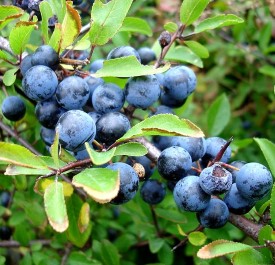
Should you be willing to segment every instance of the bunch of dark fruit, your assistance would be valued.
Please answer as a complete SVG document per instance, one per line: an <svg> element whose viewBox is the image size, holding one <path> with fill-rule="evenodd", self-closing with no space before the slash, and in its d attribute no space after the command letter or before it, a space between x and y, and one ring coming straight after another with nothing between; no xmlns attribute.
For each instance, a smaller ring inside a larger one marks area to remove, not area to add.
<svg viewBox="0 0 275 265"><path fill-rule="evenodd" d="M22 89L26 97L36 102L35 113L41 125L41 137L47 147L51 145L58 131L60 145L78 159L84 159L89 157L84 145L87 141L92 148L108 149L112 145L131 128L132 112L128 110L155 108L150 115L157 115L163 113L174 113L173 108L183 105L186 100L195 90L197 82L196 76L192 69L182 64L171 68L163 74L151 75L129 78L123 90L114 83L106 83L103 79L94 77L88 74L85 78L75 75L66 76L61 80L56 76L59 69L59 56L50 46L44 45L23 59L20 67L23 78L22 83ZM109 169L120 171L120 189L117 197L110 202L116 204L126 203L133 198L138 190L140 179L135 169L137 164L141 165L144 169L144 182L140 189L141 198L146 202L153 205L159 203L164 199L166 193L165 180L172 189L176 204L181 210L197 212L198 219L202 226L212 228L221 227L227 222L230 212L238 214L245 214L254 206L257 200L261 200L270 192L272 185L272 176L266 167L257 163L234 162L231 166L227 164L231 156L231 150L227 141L219 137L200 138L188 137L153 137L153 142L161 151L156 167L147 157L133 157L125 162L118 162L108 165ZM129 46L122 46L114 49L109 52L107 59L113 59L133 55L143 64L149 64L156 60L156 56L150 48L144 47L137 50ZM19 108L19 104L9 104L11 114L7 115L6 104L2 104L2 110L6 118L13 117L23 117L23 110L19 111L21 115L11 113ZM89 71L94 73L103 67L104 58L91 63ZM155 167L162 179L150 179ZM216 197L225 193L224 199ZM166 41L170 40L165 34Z"/></svg>
<svg viewBox="0 0 275 265"><path fill-rule="evenodd" d="M160 174L166 179L170 181L176 181L173 191L174 200L179 209L192 212L197 212L197 217L201 225L208 228L218 228L225 225L229 217L229 213L240 214L244 214L249 212L253 208L257 201L263 199L271 191L273 183L273 179L269 170L264 166L258 163L246 163L242 161L235 161L230 164L227 164L231 156L231 150L228 142L219 137L211 137L201 141L197 145L187 137L176 138L170 139L171 146L164 149L161 154L158 160L158 169ZM205 164L208 165L197 172L190 172L192 169L192 153L202 149L201 156L196 162L201 166ZM217 196L225 194L223 200ZM194 140L199 141L200 137Z"/></svg>

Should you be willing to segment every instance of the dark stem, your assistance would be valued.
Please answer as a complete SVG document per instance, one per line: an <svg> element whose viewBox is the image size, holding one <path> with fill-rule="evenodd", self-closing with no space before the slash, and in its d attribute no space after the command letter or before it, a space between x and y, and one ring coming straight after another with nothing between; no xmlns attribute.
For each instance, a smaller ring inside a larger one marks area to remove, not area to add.
<svg viewBox="0 0 275 265"><path fill-rule="evenodd" d="M224 153L233 140L233 136L232 136L221 149L213 160L213 161L210 162L208 166L212 166L215 163L220 161Z"/></svg>
<svg viewBox="0 0 275 265"><path fill-rule="evenodd" d="M196 231L201 231L205 228L204 227L203 228L200 224L197 228L189 232L186 237L175 246L172 248L172 251L174 251L188 242L188 234L189 234Z"/></svg>
<svg viewBox="0 0 275 265"><path fill-rule="evenodd" d="M6 132L8 134L13 137L20 143L25 147L30 150L30 151L36 155L41 155L41 153L40 153L29 143L22 138L15 132L9 127L3 123L1 119L0 120L0 128Z"/></svg>
<svg viewBox="0 0 275 265"><path fill-rule="evenodd" d="M152 214L153 222L157 232L158 237L161 237L161 233L158 222L156 214L153 206L151 205L150 204L150 209Z"/></svg>

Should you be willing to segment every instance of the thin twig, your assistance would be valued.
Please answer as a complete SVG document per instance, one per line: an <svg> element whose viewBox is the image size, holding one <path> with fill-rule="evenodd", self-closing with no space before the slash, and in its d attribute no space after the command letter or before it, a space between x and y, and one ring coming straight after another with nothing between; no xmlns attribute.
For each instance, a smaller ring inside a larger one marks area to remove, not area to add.
<svg viewBox="0 0 275 265"><path fill-rule="evenodd" d="M9 127L3 123L1 119L0 120L0 128L3 130L8 134L13 137L20 143L25 147L30 150L30 151L36 155L41 155L41 153L36 150L31 144L26 141L16 133Z"/></svg>
<svg viewBox="0 0 275 265"><path fill-rule="evenodd" d="M158 237L162 236L161 235L160 227L159 226L158 221L153 205L150 205L150 209L152 214L153 222L157 232Z"/></svg>
<svg viewBox="0 0 275 265"><path fill-rule="evenodd" d="M5 241L0 241L0 247L7 248L17 248L21 247L21 245L18 241L12 240L7 240ZM47 246L51 244L51 240L43 239L39 239L41 240L32 240L29 242L29 246L36 244L40 244L44 246Z"/></svg>

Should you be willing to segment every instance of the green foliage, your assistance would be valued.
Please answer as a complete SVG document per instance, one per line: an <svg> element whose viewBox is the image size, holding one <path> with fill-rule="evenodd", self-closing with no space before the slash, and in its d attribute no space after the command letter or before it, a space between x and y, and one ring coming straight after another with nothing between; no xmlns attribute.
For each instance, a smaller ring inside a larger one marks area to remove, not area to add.
<svg viewBox="0 0 275 265"><path fill-rule="evenodd" d="M98 70L94 76L97 77L127 77L136 76L149 75L153 74L162 73L168 70L170 66L171 65L167 64L165 66L158 68L154 68L153 66L143 65L137 60L135 56L126 56L128 57L123 57L104 61L102 69Z"/></svg>

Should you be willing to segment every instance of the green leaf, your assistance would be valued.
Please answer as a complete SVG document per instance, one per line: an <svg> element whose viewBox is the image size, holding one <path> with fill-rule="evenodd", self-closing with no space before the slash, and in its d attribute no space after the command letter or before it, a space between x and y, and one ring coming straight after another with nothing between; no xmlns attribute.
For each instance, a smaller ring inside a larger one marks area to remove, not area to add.
<svg viewBox="0 0 275 265"><path fill-rule="evenodd" d="M164 29L169 32L172 33L176 32L178 28L178 25L176 23L172 22L169 22L164 25Z"/></svg>
<svg viewBox="0 0 275 265"><path fill-rule="evenodd" d="M196 55L192 50L187 47L183 46L177 46L170 49L165 57L165 59L172 61L185 62L189 63L201 68L203 67L203 63L199 56Z"/></svg>
<svg viewBox="0 0 275 265"><path fill-rule="evenodd" d="M181 22L187 26L191 24L198 19L208 4L209 2L209 0L184 0L181 6L180 11L180 18Z"/></svg>
<svg viewBox="0 0 275 265"><path fill-rule="evenodd" d="M184 43L196 54L201 58L207 58L209 57L209 53L207 48L202 45L198 42L194 41L185 41Z"/></svg>
<svg viewBox="0 0 275 265"><path fill-rule="evenodd" d="M259 72L265 75L275 78L275 67L271 65L270 65L267 64L263 66L259 68Z"/></svg>
<svg viewBox="0 0 275 265"><path fill-rule="evenodd" d="M66 200L67 209L69 221L69 226L67 230L66 229L66 234L69 240L76 246L80 248L82 248L86 243L89 240L92 229L92 226L91 221L86 229L82 234L79 229L78 224L81 208L83 204L82 200L75 194L74 194Z"/></svg>
<svg viewBox="0 0 275 265"><path fill-rule="evenodd" d="M108 4L103 4L101 1L97 0L93 5L91 13L91 20L92 22L89 34L92 45L103 45L107 43L119 30L129 10L133 0L113 0L107 3Z"/></svg>
<svg viewBox="0 0 275 265"><path fill-rule="evenodd" d="M106 168L92 168L90 169L86 169L81 172L73 177L72 183L74 186L83 188L87 193L90 196L97 202L102 203L106 203L110 201L117 196L119 189L120 182L119 179L119 175L118 171L114 171Z"/></svg>
<svg viewBox="0 0 275 265"><path fill-rule="evenodd" d="M114 156L119 156L123 155L128 156L143 156L147 154L148 153L147 148L143 145L139 143L130 142L128 143L122 144L118 146L117 146L115 151Z"/></svg>
<svg viewBox="0 0 275 265"><path fill-rule="evenodd" d="M150 37L152 36L152 31L149 25L146 20L136 17L126 17L123 22L122 27L121 25L120 31L133 32L135 32L146 35Z"/></svg>
<svg viewBox="0 0 275 265"><path fill-rule="evenodd" d="M205 234L199 231L195 231L188 234L188 239L191 244L195 246L200 246L204 244L207 238Z"/></svg>
<svg viewBox="0 0 275 265"><path fill-rule="evenodd" d="M265 226L261 228L259 232L258 237L259 244L264 245L266 240L272 240L272 236L273 230L271 226L269 225L265 225Z"/></svg>
<svg viewBox="0 0 275 265"><path fill-rule="evenodd" d="M63 232L67 229L69 225L66 207L63 191L63 184L56 181L55 181L47 187L44 194L44 200L45 210L50 224L53 228L55 230L58 232Z"/></svg>
<svg viewBox="0 0 275 265"><path fill-rule="evenodd" d="M96 165L102 165L110 161L114 155L116 148L112 148L111 150L102 152L98 152L91 148L88 143L85 143L85 146L88 153L93 164Z"/></svg>
<svg viewBox="0 0 275 265"><path fill-rule="evenodd" d="M0 265L5 265L6 263L6 258L4 256L0 256Z"/></svg>
<svg viewBox="0 0 275 265"><path fill-rule="evenodd" d="M274 227L275 223L275 186L274 184L272 190L271 194L270 205L270 210L271 222Z"/></svg>
<svg viewBox="0 0 275 265"><path fill-rule="evenodd" d="M6 168L5 175L15 176L16 175L45 175L51 172L51 170L46 168L31 168L23 166L11 165L10 165Z"/></svg>
<svg viewBox="0 0 275 265"><path fill-rule="evenodd" d="M250 249L248 250L236 253L232 258L232 264L235 265L242 265L246 264L253 265L266 264L261 254L261 253L254 249Z"/></svg>
<svg viewBox="0 0 275 265"><path fill-rule="evenodd" d="M160 262L161 263L167 265L171 265L175 263L173 263L174 257L174 255L172 251L171 250L171 246L166 242L165 242L162 247L157 254L158 258Z"/></svg>
<svg viewBox="0 0 275 265"><path fill-rule="evenodd" d="M218 97L215 100L211 105L208 111L207 112L207 116L208 134L214 136L219 135L223 130L226 126L230 120L231 113L229 100L225 94L223 94Z"/></svg>
<svg viewBox="0 0 275 265"><path fill-rule="evenodd" d="M31 34L35 27L35 22L26 22L20 21L22 22L18 22L12 29L10 33L9 38L10 46L14 53L17 54L22 54L25 49L25 47L29 39Z"/></svg>
<svg viewBox="0 0 275 265"><path fill-rule="evenodd" d="M50 39L48 44L56 51L58 52L61 45L62 31L62 27L60 23L57 23L56 22L54 31Z"/></svg>
<svg viewBox="0 0 275 265"><path fill-rule="evenodd" d="M42 19L41 22L41 28L42 34L45 44L48 44L49 40L48 31L49 31L48 24L48 19L53 16L52 8L51 7L48 1L42 1L39 6L39 11L40 9Z"/></svg>
<svg viewBox="0 0 275 265"><path fill-rule="evenodd" d="M28 186L27 179L25 175L20 175L22 176L15 176L14 179L14 183L16 190L20 191L25 190L29 187Z"/></svg>
<svg viewBox="0 0 275 265"><path fill-rule="evenodd" d="M60 167L59 158L59 136L58 131L55 136L54 141L50 148L50 152L54 162L55 166L58 168Z"/></svg>
<svg viewBox="0 0 275 265"><path fill-rule="evenodd" d="M10 69L6 71L3 77L3 82L6 86L10 86L14 83L16 79L16 75L15 74L18 70L18 68L12 68L14 69Z"/></svg>
<svg viewBox="0 0 275 265"><path fill-rule="evenodd" d="M62 24L62 31L61 29L62 34L61 43L61 49L63 50L67 47L72 44L72 43L76 38L79 34L81 29L81 19L79 14L76 9L75 9L70 5L66 2L66 12L63 20L61 26Z"/></svg>
<svg viewBox="0 0 275 265"><path fill-rule="evenodd" d="M149 241L149 248L151 253L156 253L161 249L165 242L164 240L158 237L156 238L150 238Z"/></svg>
<svg viewBox="0 0 275 265"><path fill-rule="evenodd" d="M0 30L11 21L17 18L18 18L24 14L24 11L18 7L14 6L2 5L0 7Z"/></svg>
<svg viewBox="0 0 275 265"><path fill-rule="evenodd" d="M251 246L241 243L225 240L216 240L205 246L200 249L197 254L198 257L204 259L209 259L229 254L253 249Z"/></svg>
<svg viewBox="0 0 275 265"><path fill-rule="evenodd" d="M101 242L101 256L104 265L119 265L120 263L120 257L117 249L116 246L109 241L105 239L104 238Z"/></svg>
<svg viewBox="0 0 275 265"><path fill-rule="evenodd" d="M88 227L89 227L90 221L90 206L86 201L81 207L79 216L78 221L78 226L79 230L81 233L85 232Z"/></svg>
<svg viewBox="0 0 275 265"><path fill-rule="evenodd" d="M254 139L259 146L267 162L273 176L274 179L275 175L275 163L274 165L275 157L275 144L270 141L270 140L263 138L254 138Z"/></svg>
<svg viewBox="0 0 275 265"><path fill-rule="evenodd" d="M1 149L0 156L0 160L16 165L25 167L30 168L43 169L47 169L47 166L44 161L40 159L40 158L29 151L29 150L22 146L10 143L2 142L0 142L0 151Z"/></svg>
<svg viewBox="0 0 275 265"><path fill-rule="evenodd" d="M128 77L137 76L150 75L160 73L167 71L170 67L170 64L166 64L165 66L157 68L153 68L155 67L151 65L143 65L139 62L135 56L127 56L109 60L105 60L103 63L103 68L102 68L96 72L93 76L98 77Z"/></svg>
<svg viewBox="0 0 275 265"><path fill-rule="evenodd" d="M267 23L261 28L260 33L258 39L259 43L259 47L264 51L267 47L268 48L272 35L272 23L271 21Z"/></svg>
<svg viewBox="0 0 275 265"><path fill-rule="evenodd" d="M231 14L221 14L214 17L208 18L200 22L195 28L195 33L199 33L204 31L213 29L221 27L229 26L239 24L244 22L245 21L241 18L235 15Z"/></svg>
<svg viewBox="0 0 275 265"><path fill-rule="evenodd" d="M157 114L159 115L154 115L140 122L128 130L121 138L116 141L121 142L134 138L142 136L151 135L174 136L183 136L202 137L204 136L203 132L193 123L186 119L181 119L177 116L172 114Z"/></svg>

